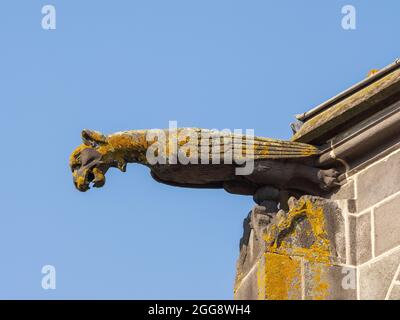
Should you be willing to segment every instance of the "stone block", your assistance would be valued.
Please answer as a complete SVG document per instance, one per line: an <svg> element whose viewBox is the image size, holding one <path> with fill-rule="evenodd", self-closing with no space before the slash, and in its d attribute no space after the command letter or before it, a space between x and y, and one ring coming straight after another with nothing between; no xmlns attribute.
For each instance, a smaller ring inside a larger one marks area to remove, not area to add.
<svg viewBox="0 0 400 320"><path fill-rule="evenodd" d="M306 261L304 264L304 300L353 300L357 299L357 272L355 267L332 265L328 263L322 263L310 261Z"/></svg>
<svg viewBox="0 0 400 320"><path fill-rule="evenodd" d="M377 163L361 172L357 176L357 207L359 211L361 211L377 203L400 190L400 152L397 152L386 159L378 161Z"/></svg>
<svg viewBox="0 0 400 320"><path fill-rule="evenodd" d="M333 200L352 199L356 198L355 197L354 181L351 179L350 178L347 182L338 189L337 189L330 195L330 199Z"/></svg>
<svg viewBox="0 0 400 320"><path fill-rule="evenodd" d="M272 214L267 213L264 207L256 205L244 220L243 223L243 235L240 241L240 254L237 263L237 282L242 276L246 275L260 257L265 250L265 243L263 239L263 233L272 218Z"/></svg>
<svg viewBox="0 0 400 320"><path fill-rule="evenodd" d="M376 208L374 212L375 228L375 255L379 255L395 247L400 245L400 196L397 196L388 202Z"/></svg>
<svg viewBox="0 0 400 320"><path fill-rule="evenodd" d="M324 258L328 259L332 262L342 263L346 263L345 227L343 214L337 202L317 197L309 196L303 196L298 200L294 200L289 204L290 210L288 213L281 211L277 214L268 226L266 230L265 237L268 246L272 248L270 251L290 256L303 256L307 255L318 256L324 253Z"/></svg>
<svg viewBox="0 0 400 320"><path fill-rule="evenodd" d="M349 223L350 245L350 259L349 264L354 265L358 265L366 262L372 258L371 233L371 213L369 212L359 216L349 216Z"/></svg>
<svg viewBox="0 0 400 320"><path fill-rule="evenodd" d="M258 299L258 293L257 272L257 262L245 277L238 283L234 293L234 298L237 300L254 300Z"/></svg>
<svg viewBox="0 0 400 320"><path fill-rule="evenodd" d="M280 210L274 215L270 216L257 206L244 222L244 233L241 243L241 252L238 261L235 295L235 299L256 299L277 300L302 300L307 289L309 299L355 299L355 280L351 289L342 287L343 281L347 275L342 273L343 269L337 265L346 262L345 220L340 205L348 200L335 201L313 196L304 196L297 200L293 198L288 202L289 211ZM304 283L304 262L308 262L308 284ZM257 268L257 278L255 274L255 268Z"/></svg>
<svg viewBox="0 0 400 320"><path fill-rule="evenodd" d="M396 284L398 285L394 285L390 294L389 299L390 300L400 300L400 285Z"/></svg>
<svg viewBox="0 0 400 320"><path fill-rule="evenodd" d="M397 250L389 255L383 257L372 263L368 263L359 267L360 297L363 300L381 300L385 299L396 272L400 264L400 250Z"/></svg>

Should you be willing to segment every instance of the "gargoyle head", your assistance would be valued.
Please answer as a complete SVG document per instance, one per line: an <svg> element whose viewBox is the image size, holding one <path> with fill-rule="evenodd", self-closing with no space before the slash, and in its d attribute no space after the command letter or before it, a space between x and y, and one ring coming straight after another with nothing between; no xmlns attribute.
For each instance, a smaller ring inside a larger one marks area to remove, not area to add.
<svg viewBox="0 0 400 320"><path fill-rule="evenodd" d="M72 153L70 157L69 164L73 175L73 179L75 186L78 190L83 192L88 190L91 184L95 187L102 187L105 183L105 174L112 165L107 159L107 148L101 148L107 145L107 138L102 134L96 131L86 130L86 129L82 131L82 136L83 144L76 148Z"/></svg>

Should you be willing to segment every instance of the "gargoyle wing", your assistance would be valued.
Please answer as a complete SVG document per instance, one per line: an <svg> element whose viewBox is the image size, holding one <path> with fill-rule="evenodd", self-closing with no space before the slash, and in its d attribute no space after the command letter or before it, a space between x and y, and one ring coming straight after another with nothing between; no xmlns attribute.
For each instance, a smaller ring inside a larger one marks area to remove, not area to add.
<svg viewBox="0 0 400 320"><path fill-rule="evenodd" d="M188 149L193 148L197 148L200 157L209 156L209 159L213 159L219 156L222 162L228 156L233 155L244 157L248 160L277 159L284 159L303 158L319 154L319 149L311 145L297 142L287 141L247 135L237 134L222 131L202 129L192 128L182 129L187 131L188 136L195 133L198 139L188 139L184 146Z"/></svg>

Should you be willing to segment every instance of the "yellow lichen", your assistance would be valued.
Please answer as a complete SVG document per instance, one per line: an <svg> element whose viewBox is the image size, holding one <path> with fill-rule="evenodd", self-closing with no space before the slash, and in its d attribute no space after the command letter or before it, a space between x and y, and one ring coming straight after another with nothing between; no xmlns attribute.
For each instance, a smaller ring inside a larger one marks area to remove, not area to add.
<svg viewBox="0 0 400 320"><path fill-rule="evenodd" d="M357 115L368 107L376 105L376 96L381 92L388 89L399 82L400 78L400 68L357 92L323 111L312 118L306 121L299 131L292 137L292 141L305 142L310 142L317 137L339 125L351 118Z"/></svg>
<svg viewBox="0 0 400 320"><path fill-rule="evenodd" d="M264 261L265 265L261 272L265 272L263 276L264 280L265 299L272 300L301 299L301 261L286 255L271 253L264 253Z"/></svg>
<svg viewBox="0 0 400 320"><path fill-rule="evenodd" d="M266 252L264 258L264 265L259 272L258 287L259 292L266 292L261 298L270 299L300 299L301 285L301 261L311 269L310 275L311 279L308 278L310 290L308 293L313 299L322 299L326 298L329 292L329 285L324 276L326 268L332 265L330 255L330 244L327 233L323 208L316 206L309 200L301 199L297 205L289 211L288 215L278 223L270 226L264 238L267 244ZM307 219L310 225L315 240L310 247L306 248L296 246L289 242L288 239L296 236L297 231L293 224L302 219ZM279 239L280 234L285 234L284 239Z"/></svg>
<svg viewBox="0 0 400 320"><path fill-rule="evenodd" d="M80 164L79 153L86 148L93 148L103 156L102 161L106 163L117 163L136 162L148 165L148 148L157 142L160 148L155 148L154 156L162 155L166 160L173 158L175 162L179 150L188 157L197 154L197 164L203 155L208 153L209 161L219 156L223 164L225 156L239 162L243 160L279 159L298 158L316 155L320 152L316 147L303 143L258 137L252 137L249 144L247 136L195 128L178 128L171 130L167 129L159 130L133 130L120 132L106 136L96 131L84 130L82 136L84 143L74 150L70 158L70 165ZM153 138L149 140L149 132Z"/></svg>
<svg viewBox="0 0 400 320"><path fill-rule="evenodd" d="M368 72L367 77L368 77L372 76L379 72L379 69L372 69Z"/></svg>

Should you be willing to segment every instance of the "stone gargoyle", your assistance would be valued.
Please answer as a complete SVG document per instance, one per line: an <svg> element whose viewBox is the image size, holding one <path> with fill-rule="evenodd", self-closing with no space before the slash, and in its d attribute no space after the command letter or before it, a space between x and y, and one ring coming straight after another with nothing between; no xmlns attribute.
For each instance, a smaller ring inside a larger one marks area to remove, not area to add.
<svg viewBox="0 0 400 320"><path fill-rule="evenodd" d="M96 131L82 130L83 143L74 150L70 157L70 165L75 186L79 191L87 191L91 186L102 187L105 183L105 174L109 168L114 167L125 173L127 163L137 163L147 166L156 181L173 186L195 188L222 188L230 193L242 195L251 195L256 203L278 199L280 191L313 194L320 194L328 191L336 186L339 173L336 169L322 169L315 166L315 160L319 153L319 148L307 144L217 131L193 128L180 128L160 130L133 130L104 135ZM244 168L251 160L253 169L245 174L237 174L237 169Z"/></svg>

